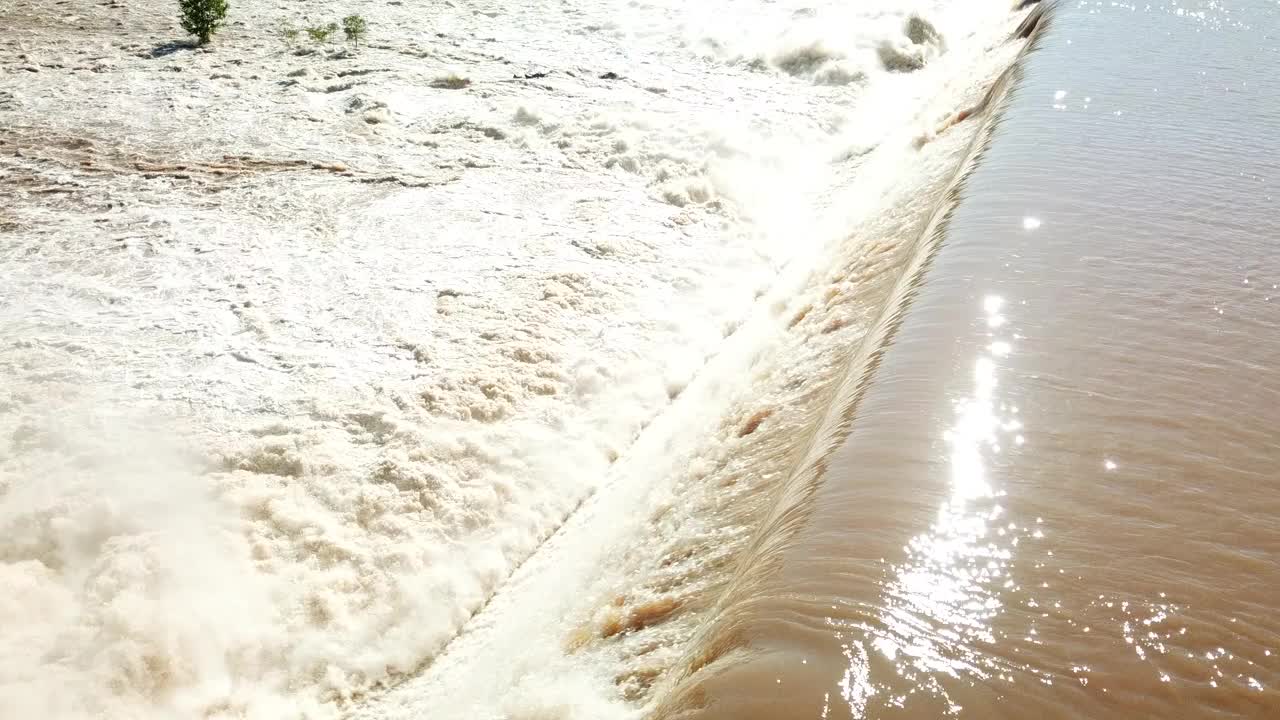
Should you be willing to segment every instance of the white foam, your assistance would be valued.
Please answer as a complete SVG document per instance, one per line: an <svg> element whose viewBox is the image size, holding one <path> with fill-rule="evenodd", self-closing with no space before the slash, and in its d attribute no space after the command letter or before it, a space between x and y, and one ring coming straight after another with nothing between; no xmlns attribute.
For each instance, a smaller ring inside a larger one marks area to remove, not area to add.
<svg viewBox="0 0 1280 720"><path fill-rule="evenodd" d="M639 493L666 475L713 432L777 330L771 311L799 288L846 217L875 203L831 191L852 171L831 159L903 134L943 76L886 75L874 53L884 39L901 35L906 9L884 3L853 11L829 2L813 17L762 10L740 35L724 19L739 6L589 2L565 14L539 3L471 2L424 7L358 1L350 9L370 18L371 46L350 58L294 57L268 33L294 11L246 1L231 10L247 23L224 30L217 51L142 60L165 2L132 3L138 26L100 31L114 70L30 73L10 133L41 157L16 160L18 170L71 194L30 197L0 211L18 224L0 248L0 439L0 578L7 589L0 640L0 706L41 717L329 717L434 659L510 574L627 458L625 473ZM501 640L515 673L496 673L472 689L513 681L503 692L449 699L444 716L474 706L513 717L601 717L630 712L608 694L609 668L586 668L561 652L555 625L542 634ZM528 617L571 606L607 559L599 537L541 586L561 593ZM24 52L48 59L81 46L58 25L66 10L40 6ZM198 166L228 154L322 164L328 169L262 169L230 182L202 175ZM811 45L829 54L800 82L734 60L777 60ZM195 180L132 170L135 156L189 165ZM940 30L959 39L984 16L935 12ZM732 56L709 67L689 39L716 37ZM450 72L473 81L467 90L430 87ZM871 80L821 87L813 84L863 74ZM511 76L542 68L548 77L514 83Z"/></svg>
<svg viewBox="0 0 1280 720"><path fill-rule="evenodd" d="M158 712L201 713L213 702L245 700L236 687L247 677L278 678L278 659L272 651L283 629L273 595L280 590L273 579L255 571L235 508L201 478L197 462L174 447L165 423L103 413L95 406L78 407L76 414L25 418L16 429L19 466L7 465L0 519L4 542L0 574L5 591L5 632L0 635L0 703L15 717L76 717L129 715L148 705Z"/></svg>

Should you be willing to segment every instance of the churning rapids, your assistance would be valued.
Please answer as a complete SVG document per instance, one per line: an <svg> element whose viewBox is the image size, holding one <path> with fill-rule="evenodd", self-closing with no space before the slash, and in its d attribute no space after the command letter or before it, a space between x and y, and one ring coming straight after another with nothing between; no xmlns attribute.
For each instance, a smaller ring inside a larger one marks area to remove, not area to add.
<svg viewBox="0 0 1280 720"><path fill-rule="evenodd" d="M1066 8L1004 1L662 0L233 3L229 23L206 49L184 47L170 0L0 0L0 495L0 718L494 719L935 717L947 714L1065 717L1081 697L1006 689L1079 679L1111 668L1096 646L1042 642L1014 658L1007 637L1074 632L1076 620L1058 615L1029 630L998 589L1024 582L1013 546L1043 537L1056 517L1035 501L1091 512L1079 496L1020 501L990 477L987 443L1037 443L1032 417L1007 417L994 378L1020 341L1014 302L1035 292L922 282L950 232L964 249L963 201L1013 89ZM1192 613L1195 641L1214 635L1213 668L1231 668L1244 700L1205 700L1219 712L1258 716L1275 706L1274 626L1233 610L1229 621ZM1180 644L1146 627L1181 617L1182 605L1071 566L1085 593L1122 612L1129 653ZM369 40L358 48L285 39L278 30L353 14L369 19ZM1176 702L1116 691L1090 717L1166 716ZM1275 440L1237 435L1239 483L1262 471ZM1277 579L1261 540L1229 566ZM976 278L1001 259L976 253L952 277ZM968 352L969 309L982 315L978 372ZM1060 267L1052 254L1026 263L1042 279ZM1076 423L1117 417L1080 401ZM1042 472L1075 471L1047 449ZM1266 605L1256 589L1239 595L1254 610ZM1037 558L1034 575L1067 569ZM1165 590L1182 578L1152 574Z"/></svg>

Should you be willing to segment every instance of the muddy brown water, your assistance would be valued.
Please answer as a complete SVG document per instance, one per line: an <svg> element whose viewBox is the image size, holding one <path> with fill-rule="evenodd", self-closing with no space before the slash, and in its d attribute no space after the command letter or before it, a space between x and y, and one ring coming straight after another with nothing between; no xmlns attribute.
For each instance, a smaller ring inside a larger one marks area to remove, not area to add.
<svg viewBox="0 0 1280 720"><path fill-rule="evenodd" d="M848 422L795 478L723 604L668 691L658 716L710 718L1280 718L1280 225L1276 185L1280 172L1280 13L1272 1L1158 6L1062 5L1030 54L936 248L889 321L880 345L868 349L838 403Z"/></svg>

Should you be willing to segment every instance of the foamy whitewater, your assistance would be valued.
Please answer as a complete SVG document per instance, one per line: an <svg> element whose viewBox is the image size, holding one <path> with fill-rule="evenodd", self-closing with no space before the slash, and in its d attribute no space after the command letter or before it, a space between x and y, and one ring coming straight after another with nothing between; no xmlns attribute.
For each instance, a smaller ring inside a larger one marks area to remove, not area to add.
<svg viewBox="0 0 1280 720"><path fill-rule="evenodd" d="M628 717L650 709L768 507L771 488L799 459L834 385L904 269L979 125L947 121L977 102L1022 47L1010 34L1023 16L1003 2L617 2L289 3L238 2L210 52L166 46L181 37L172 3L9 0L0 14L0 310L0 718ZM282 40L275 29L355 12L370 20L370 40L358 50Z"/></svg>

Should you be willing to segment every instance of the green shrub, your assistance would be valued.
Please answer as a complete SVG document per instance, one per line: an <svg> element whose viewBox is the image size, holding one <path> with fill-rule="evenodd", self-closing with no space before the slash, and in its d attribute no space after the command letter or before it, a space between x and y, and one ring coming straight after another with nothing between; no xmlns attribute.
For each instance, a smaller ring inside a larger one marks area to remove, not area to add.
<svg viewBox="0 0 1280 720"><path fill-rule="evenodd" d="M332 37L338 31L339 27L336 23L330 23L327 25L316 25L307 27L306 31L313 42L320 43L328 42Z"/></svg>
<svg viewBox="0 0 1280 720"><path fill-rule="evenodd" d="M364 18L358 15L351 15L344 18L342 22L342 27L347 40L354 43L357 49L360 42L367 34L367 24Z"/></svg>
<svg viewBox="0 0 1280 720"><path fill-rule="evenodd" d="M281 24L278 30L278 34L285 43L291 47L295 45L300 35L300 30L294 27L288 22Z"/></svg>
<svg viewBox="0 0 1280 720"><path fill-rule="evenodd" d="M196 37L200 46L208 43L212 36L223 23L228 10L227 0L179 0L181 15L181 25L183 30Z"/></svg>

